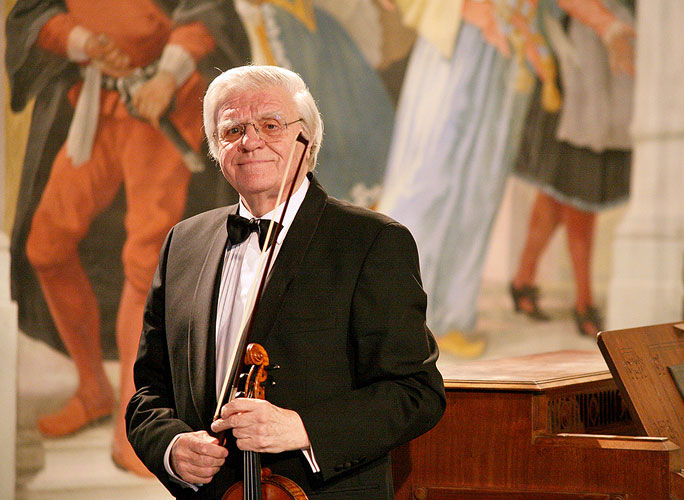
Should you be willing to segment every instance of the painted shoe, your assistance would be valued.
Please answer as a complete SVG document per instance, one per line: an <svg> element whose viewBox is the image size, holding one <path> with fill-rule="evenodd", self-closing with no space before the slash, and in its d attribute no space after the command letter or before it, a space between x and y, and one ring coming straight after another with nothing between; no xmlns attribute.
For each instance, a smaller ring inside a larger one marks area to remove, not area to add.
<svg viewBox="0 0 684 500"><path fill-rule="evenodd" d="M598 309L592 306L587 306L586 310L581 314L577 309L573 310L573 314L578 331L581 335L592 337L596 337L599 332L603 330L603 321L599 312Z"/></svg>
<svg viewBox="0 0 684 500"><path fill-rule="evenodd" d="M78 394L75 394L65 405L62 409L54 413L42 416L38 420L38 429L43 436L53 438L67 436L110 417L113 411L113 405L111 402L107 405L100 407L90 408Z"/></svg>
<svg viewBox="0 0 684 500"><path fill-rule="evenodd" d="M538 305L539 291L538 287L530 285L524 285L518 288L517 289L511 281L509 286L509 290L514 306L515 311L523 313L535 321L549 321L550 317L540 309ZM530 307L525 308L525 300Z"/></svg>

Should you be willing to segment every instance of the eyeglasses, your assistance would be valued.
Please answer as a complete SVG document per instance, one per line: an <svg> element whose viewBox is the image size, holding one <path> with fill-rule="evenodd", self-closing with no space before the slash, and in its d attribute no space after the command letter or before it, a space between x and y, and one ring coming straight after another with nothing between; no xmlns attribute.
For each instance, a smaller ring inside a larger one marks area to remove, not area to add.
<svg viewBox="0 0 684 500"><path fill-rule="evenodd" d="M253 126L259 138L267 142L275 141L283 136L288 126L298 122L303 122L302 118L289 122L285 122L277 117L260 118L254 122L248 122L236 124L232 124L224 127L219 127L214 136L221 142L227 144L231 144L239 140L244 136L249 125Z"/></svg>

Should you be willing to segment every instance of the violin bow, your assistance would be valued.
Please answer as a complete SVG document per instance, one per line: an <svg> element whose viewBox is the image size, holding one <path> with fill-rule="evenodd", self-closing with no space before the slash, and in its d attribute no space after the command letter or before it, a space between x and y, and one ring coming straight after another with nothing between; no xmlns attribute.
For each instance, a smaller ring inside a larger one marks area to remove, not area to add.
<svg viewBox="0 0 684 500"><path fill-rule="evenodd" d="M239 340L236 344L229 358L233 361L231 371L225 375L214 415L214 421L220 417L220 413L229 385L231 389L230 400L234 399L237 386L238 378L244 365L244 355L247 345L247 340L251 331L254 315L265 286L266 279L271 265L276 245L274 240L268 250L268 255L264 261L267 252L266 248L262 249L259 258L255 280L250 288L250 292L243 313L239 331ZM279 208L297 143L304 144L304 150L300 158L280 216L278 231L282 230L283 221L293 193L295 182L299 175L304 158L309 142L300 132L296 138L290 152L286 168L280 186L274 209ZM275 217L269 223L265 241L269 242L275 225ZM277 239L277 233L273 239Z"/></svg>

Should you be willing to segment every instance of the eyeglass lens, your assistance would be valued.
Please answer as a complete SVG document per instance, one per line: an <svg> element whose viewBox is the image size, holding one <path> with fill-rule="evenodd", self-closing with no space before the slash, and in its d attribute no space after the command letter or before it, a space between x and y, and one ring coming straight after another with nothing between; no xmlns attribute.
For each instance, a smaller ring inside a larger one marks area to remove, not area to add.
<svg viewBox="0 0 684 500"><path fill-rule="evenodd" d="M286 124L275 118L265 118L256 121L256 123L252 122L237 124L222 129L219 134L219 138L223 141L231 143L242 138L245 133L248 126L250 125L254 127L257 134L260 138L268 142L281 136L287 127Z"/></svg>

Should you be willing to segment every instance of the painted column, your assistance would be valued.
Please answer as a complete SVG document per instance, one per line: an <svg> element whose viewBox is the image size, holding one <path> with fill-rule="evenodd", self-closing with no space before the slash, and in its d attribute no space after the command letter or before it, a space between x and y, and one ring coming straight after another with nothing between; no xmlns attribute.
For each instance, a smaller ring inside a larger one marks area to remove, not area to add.
<svg viewBox="0 0 684 500"><path fill-rule="evenodd" d="M17 309L10 296L10 265L9 242L4 229L0 223L0 346L0 415L0 484L0 500L10 500L14 498L16 470L15 461L16 439L17 364ZM6 160L5 141L5 115L7 107L5 90L0 93L0 221L4 221L5 189L6 176L5 171ZM5 54L5 31L0 29L0 53ZM3 83L7 79L2 77Z"/></svg>
<svg viewBox="0 0 684 500"><path fill-rule="evenodd" d="M613 271L608 295L607 328L615 329L682 320L684 253L684 93L680 84L684 78L684 39L681 35L684 16L684 3L680 0L655 0L639 3L637 11L637 48L634 120L632 126L634 145L631 192L628 208L616 232L613 248Z"/></svg>

